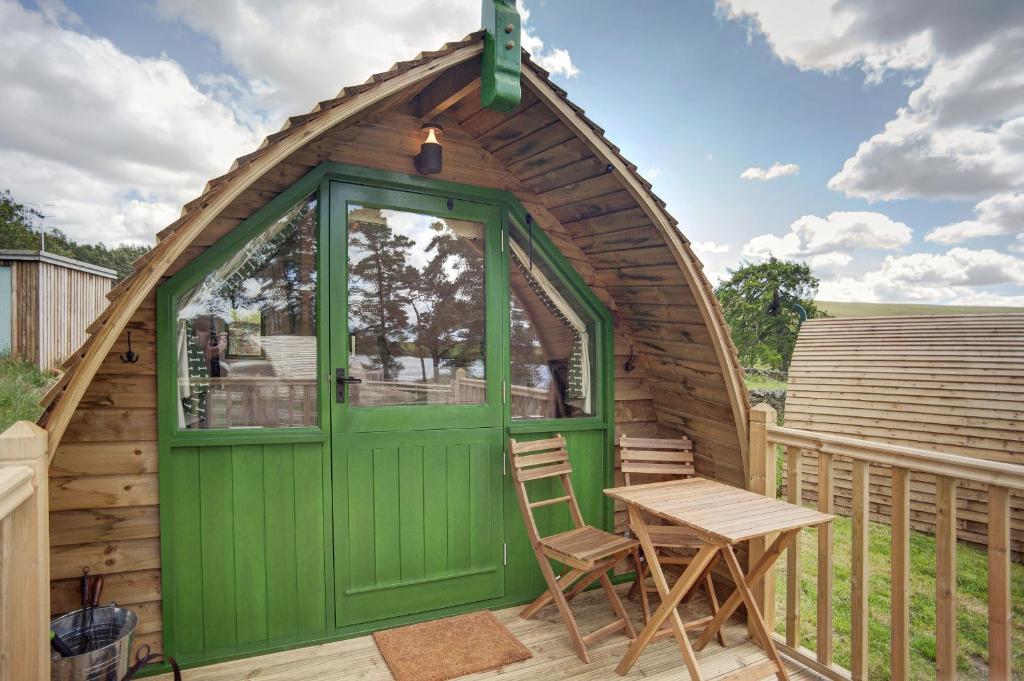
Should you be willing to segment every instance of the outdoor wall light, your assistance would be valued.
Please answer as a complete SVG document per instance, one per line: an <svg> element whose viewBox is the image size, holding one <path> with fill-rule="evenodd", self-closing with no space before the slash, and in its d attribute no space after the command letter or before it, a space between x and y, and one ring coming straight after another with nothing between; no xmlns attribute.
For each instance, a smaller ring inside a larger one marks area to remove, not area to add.
<svg viewBox="0 0 1024 681"><path fill-rule="evenodd" d="M421 145L420 152L415 158L415 166L418 172L425 175L440 173L442 168L442 147L438 137L443 131L442 127L436 123L427 123L422 126L422 130L426 131L426 137Z"/></svg>

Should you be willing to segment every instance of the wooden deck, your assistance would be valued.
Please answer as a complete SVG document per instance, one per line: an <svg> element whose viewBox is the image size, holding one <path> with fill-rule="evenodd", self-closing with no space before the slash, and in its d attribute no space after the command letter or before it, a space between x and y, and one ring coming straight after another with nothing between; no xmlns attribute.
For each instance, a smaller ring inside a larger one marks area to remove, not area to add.
<svg viewBox="0 0 1024 681"><path fill-rule="evenodd" d="M183 676L190 681L232 681L243 678L264 681L306 681L348 679L391 681L392 677L371 636L357 638L187 670ZM533 658L495 671L461 677L467 681L500 677L509 681L571 678L577 681L619 678L613 670L627 650L627 640L619 635L606 638L590 646L591 664L583 665L577 658L564 625L553 606L548 606L533 620L525 621L518 617L519 607L496 611L496 615L534 654ZM729 648L723 648L715 642L696 655L707 680L720 678L743 666L766 658L762 650L749 642L745 624L735 617L725 629ZM625 679L682 680L689 678L678 649L672 640L665 639L650 645ZM580 596L573 604L582 629L590 631L611 620L611 612L602 593L591 591ZM791 681L811 681L823 678L786 658ZM685 620L690 609L702 615L707 612L701 598L695 597L691 603L680 608ZM640 617L638 604L623 599L638 626ZM162 681L171 681L170 674L152 678Z"/></svg>

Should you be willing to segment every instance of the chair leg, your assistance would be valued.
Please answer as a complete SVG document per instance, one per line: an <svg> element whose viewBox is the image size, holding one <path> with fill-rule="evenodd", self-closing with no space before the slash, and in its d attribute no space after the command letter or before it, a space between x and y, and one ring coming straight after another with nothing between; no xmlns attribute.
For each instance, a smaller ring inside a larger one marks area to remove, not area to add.
<svg viewBox="0 0 1024 681"><path fill-rule="evenodd" d="M556 605L567 627L576 652L581 661L586 664L590 661L585 642L563 592L564 586L559 583L546 556L537 552L538 559L541 571L548 586L548 593ZM575 572L583 572L576 570L571 570L562 577Z"/></svg>
<svg viewBox="0 0 1024 681"><path fill-rule="evenodd" d="M524 619L529 619L541 609L552 601L553 597L550 589L536 598L536 599L520 612L520 617ZM575 582L585 574L583 571L575 568L567 569L562 575L555 577L548 563L548 568L562 592ZM546 556L542 560L547 561Z"/></svg>
<svg viewBox="0 0 1024 681"><path fill-rule="evenodd" d="M620 620L622 621L625 635L632 640L636 638L636 632L624 607L618 594L606 573L602 571L599 578L609 600L612 609Z"/></svg>
<svg viewBox="0 0 1024 681"><path fill-rule="evenodd" d="M637 577L630 591L630 597L635 592L639 593L644 624L648 623L650 616L650 606L648 594L646 587L647 569L647 564L641 561L641 554L639 548L633 550L633 555L636 572Z"/></svg>

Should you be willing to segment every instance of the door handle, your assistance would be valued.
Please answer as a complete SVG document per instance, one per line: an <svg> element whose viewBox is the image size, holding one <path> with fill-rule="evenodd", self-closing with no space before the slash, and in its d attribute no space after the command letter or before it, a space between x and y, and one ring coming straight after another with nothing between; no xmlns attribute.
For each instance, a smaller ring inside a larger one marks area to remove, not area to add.
<svg viewBox="0 0 1024 681"><path fill-rule="evenodd" d="M350 384L358 384L362 383L362 379L355 377L346 377L346 370L342 368L338 368L336 371L336 401L339 403L344 403L346 399L346 386Z"/></svg>

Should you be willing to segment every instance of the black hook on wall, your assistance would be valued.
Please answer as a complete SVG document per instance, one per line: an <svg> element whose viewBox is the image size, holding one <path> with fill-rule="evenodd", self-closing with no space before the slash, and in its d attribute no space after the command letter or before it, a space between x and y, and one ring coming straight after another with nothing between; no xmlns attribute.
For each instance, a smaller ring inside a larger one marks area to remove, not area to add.
<svg viewBox="0 0 1024 681"><path fill-rule="evenodd" d="M121 361L125 363L135 363L139 361L139 356L133 352L131 344L131 334L129 330L127 333L127 342L128 348L127 352L120 355Z"/></svg>
<svg viewBox="0 0 1024 681"><path fill-rule="evenodd" d="M636 367L637 359L634 346L630 344L630 353L628 359L624 362L623 369L627 372L632 372Z"/></svg>

